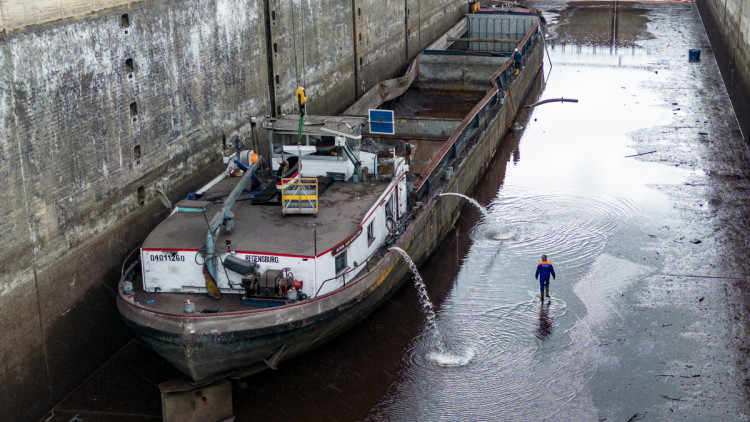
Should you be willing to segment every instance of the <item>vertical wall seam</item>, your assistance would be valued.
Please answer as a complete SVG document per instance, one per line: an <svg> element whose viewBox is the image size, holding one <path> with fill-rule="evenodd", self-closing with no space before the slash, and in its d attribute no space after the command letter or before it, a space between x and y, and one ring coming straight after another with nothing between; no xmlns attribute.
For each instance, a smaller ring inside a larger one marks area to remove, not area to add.
<svg viewBox="0 0 750 422"><path fill-rule="evenodd" d="M19 156L19 166L21 177L21 185L29 232L29 244L31 248L31 257L34 286L37 308L37 315L39 322L39 330L45 365L46 382L48 397L47 403L52 403L53 396L49 364L49 360L46 343L44 324L41 308L41 302L39 284L37 273L37 264L33 232L33 214L28 191L29 190L28 183L25 176L22 141L19 132L18 116L16 112L15 85L13 58L11 50L9 46L5 31L4 29L2 38L8 62L8 89L13 119L13 131L15 135Z"/></svg>
<svg viewBox="0 0 750 422"><path fill-rule="evenodd" d="M418 43L417 54L414 56L418 56L419 52L423 49L423 45L421 42L421 33L423 21L422 20L421 0L417 0L417 7L418 19L417 23L418 35L418 40L417 38Z"/></svg>
<svg viewBox="0 0 750 422"><path fill-rule="evenodd" d="M289 7L291 20L292 24L292 48L294 60L295 85L299 87L299 68L297 60L298 52L296 46L296 26L294 14L294 4L290 3Z"/></svg>
<svg viewBox="0 0 750 422"><path fill-rule="evenodd" d="M306 65L305 44L305 40L304 17L307 16L304 11L304 0L300 0L300 22L302 41L301 46L302 44L302 70L301 68L302 76L302 87L306 87Z"/></svg>
<svg viewBox="0 0 750 422"><path fill-rule="evenodd" d="M212 33L210 36L214 44L217 48L221 45L219 39L219 21L218 17L219 9L218 0L213 0L213 11ZM226 117L219 117L219 113L211 114L209 121L217 121L219 126L217 129L224 135L224 129L227 121ZM227 73L230 71L228 63L229 60L225 61L218 59L217 67L221 68L223 72ZM227 84L219 84L217 88L219 91L220 98L224 98L228 96L227 91ZM227 52L231 51L231 47L229 41L227 41ZM229 116L233 115L232 111L228 111ZM239 110L235 110L235 113L240 114ZM231 57L231 52L227 54Z"/></svg>
<svg viewBox="0 0 750 422"><path fill-rule="evenodd" d="M277 104L276 95L277 95L275 86L274 75L274 60L273 41L271 17L271 0L261 0L264 14L265 27L266 45L267 71L267 81L269 101L270 113L271 117L277 115L276 102Z"/></svg>
<svg viewBox="0 0 750 422"><path fill-rule="evenodd" d="M740 9L738 13L737 11L737 44L739 48L742 48L742 10L745 3L746 2L742 1L740 3ZM739 74L742 75L742 73ZM740 80L742 79L741 77Z"/></svg>
<svg viewBox="0 0 750 422"><path fill-rule="evenodd" d="M404 18L405 40L405 62L409 62L409 4L409 0L404 0Z"/></svg>
<svg viewBox="0 0 750 422"><path fill-rule="evenodd" d="M360 95L360 84L359 80L360 76L360 70L358 61L359 53L359 45L357 17L357 9L356 0L351 0L352 22L352 32L353 54L354 92L355 98L358 99Z"/></svg>
<svg viewBox="0 0 750 422"><path fill-rule="evenodd" d="M0 1L0 26L2 27L2 31L4 35L6 31L5 28L5 24L4 9L4 5L5 1L1 0Z"/></svg>

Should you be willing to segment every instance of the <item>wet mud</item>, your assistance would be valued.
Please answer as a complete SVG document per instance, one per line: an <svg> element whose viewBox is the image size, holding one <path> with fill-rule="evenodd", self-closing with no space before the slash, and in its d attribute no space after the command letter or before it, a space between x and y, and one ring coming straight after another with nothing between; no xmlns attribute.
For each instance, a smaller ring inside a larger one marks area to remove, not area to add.
<svg viewBox="0 0 750 422"><path fill-rule="evenodd" d="M615 1L599 2L579 1L581 2L558 3L561 7L553 7L545 11L545 16L550 17L556 15L554 24L549 26L549 40L557 43L596 46L633 47L639 40L652 39L653 35L648 32L647 25L649 21L647 10L641 7L639 3L619 2Z"/></svg>

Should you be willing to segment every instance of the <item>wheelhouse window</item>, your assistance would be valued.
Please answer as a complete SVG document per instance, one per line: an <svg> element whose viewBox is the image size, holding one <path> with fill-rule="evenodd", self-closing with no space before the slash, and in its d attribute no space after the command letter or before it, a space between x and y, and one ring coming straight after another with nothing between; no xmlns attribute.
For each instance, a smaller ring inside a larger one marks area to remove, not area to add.
<svg viewBox="0 0 750 422"><path fill-rule="evenodd" d="M343 252L336 256L335 259L335 272L337 275L342 271L347 268L347 251L343 251Z"/></svg>
<svg viewBox="0 0 750 422"><path fill-rule="evenodd" d="M301 141L301 145L308 146L316 146L316 152L312 155L341 155L341 147L335 146L335 137L331 136L310 134L303 134ZM272 139L274 155L281 155L284 146L297 146L299 139L297 134L279 133L274 133Z"/></svg>
<svg viewBox="0 0 750 422"><path fill-rule="evenodd" d="M368 224L367 231L368 246L372 244L372 243L375 239L374 232L374 226L375 220L373 217L373 220Z"/></svg>
<svg viewBox="0 0 750 422"><path fill-rule="evenodd" d="M283 145L297 145L297 138L292 135L288 134L284 134L274 133L273 136L273 149L274 155L281 155L283 151ZM303 138L303 145L304 143L304 136Z"/></svg>

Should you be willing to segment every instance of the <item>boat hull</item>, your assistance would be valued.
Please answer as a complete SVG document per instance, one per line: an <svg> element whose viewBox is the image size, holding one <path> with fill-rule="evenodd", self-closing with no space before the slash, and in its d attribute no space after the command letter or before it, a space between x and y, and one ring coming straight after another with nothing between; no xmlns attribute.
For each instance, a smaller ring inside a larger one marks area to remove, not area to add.
<svg viewBox="0 0 750 422"><path fill-rule="evenodd" d="M127 325L163 357L197 384L228 376L241 377L266 369L321 345L342 333L364 319L387 299L407 278L408 267L401 264L395 254L388 254L364 277L329 295L280 308L226 315L206 316L188 316L166 315L148 310L128 300L122 295L118 295L118 308Z"/></svg>

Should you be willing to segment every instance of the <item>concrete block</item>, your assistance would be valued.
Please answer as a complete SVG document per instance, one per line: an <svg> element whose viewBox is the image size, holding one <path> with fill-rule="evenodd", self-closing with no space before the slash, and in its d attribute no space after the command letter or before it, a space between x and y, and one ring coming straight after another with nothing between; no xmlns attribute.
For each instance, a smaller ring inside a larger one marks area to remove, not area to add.
<svg viewBox="0 0 750 422"><path fill-rule="evenodd" d="M175 379L160 384L163 422L229 422L234 420L232 405L232 389L231 384L227 379L208 385L197 387L189 384L181 379Z"/></svg>

